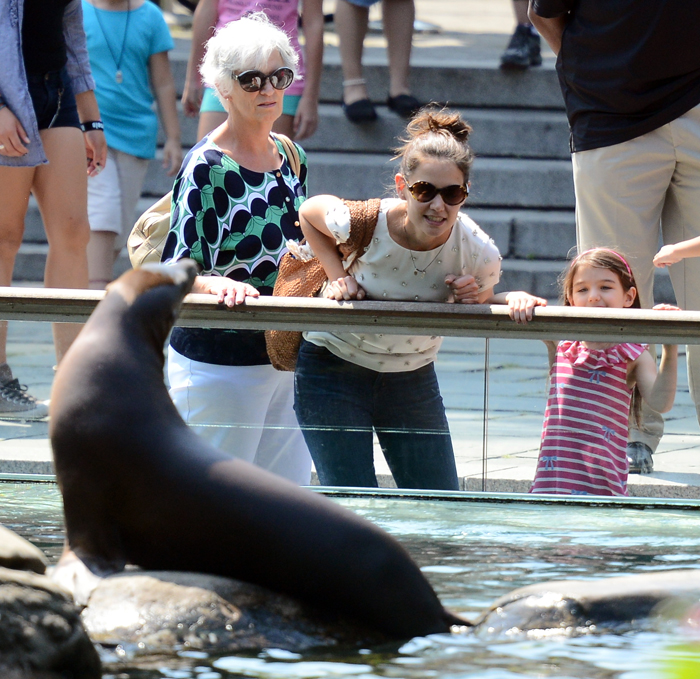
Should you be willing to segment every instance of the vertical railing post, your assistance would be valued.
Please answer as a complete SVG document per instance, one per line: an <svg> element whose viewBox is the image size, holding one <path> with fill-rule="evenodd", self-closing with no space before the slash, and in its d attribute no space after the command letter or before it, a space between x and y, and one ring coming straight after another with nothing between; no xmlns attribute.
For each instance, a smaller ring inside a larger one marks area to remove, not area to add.
<svg viewBox="0 0 700 679"><path fill-rule="evenodd" d="M482 492L486 492L487 468L488 440L488 417L489 395L489 356L490 342L489 338L485 338L484 361L484 390L483 413L482 448Z"/></svg>

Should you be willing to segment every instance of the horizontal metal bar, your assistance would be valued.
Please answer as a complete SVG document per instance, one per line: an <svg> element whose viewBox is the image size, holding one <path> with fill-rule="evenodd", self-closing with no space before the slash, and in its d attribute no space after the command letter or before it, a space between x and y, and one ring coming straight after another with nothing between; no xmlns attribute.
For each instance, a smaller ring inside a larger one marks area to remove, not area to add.
<svg viewBox="0 0 700 679"><path fill-rule="evenodd" d="M185 326L240 329L321 330L336 332L411 334L475 337L557 340L565 338L594 341L635 341L662 344L700 344L700 312L690 311L677 312L628 309L593 309L556 306L535 308L532 322L523 325L512 322L504 305L471 305L386 301L338 302L322 299L262 297L257 299L248 298L245 303L232 309L216 303L210 295L187 295L177 325ZM0 287L0 319L11 320L67 322L85 322L103 295L103 291Z"/></svg>

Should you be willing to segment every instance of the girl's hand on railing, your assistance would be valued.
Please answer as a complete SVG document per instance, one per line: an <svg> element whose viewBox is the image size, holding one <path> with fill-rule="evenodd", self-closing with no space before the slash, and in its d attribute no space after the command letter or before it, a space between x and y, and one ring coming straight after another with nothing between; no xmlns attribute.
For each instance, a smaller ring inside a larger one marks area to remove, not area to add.
<svg viewBox="0 0 700 679"><path fill-rule="evenodd" d="M681 309L677 306L676 306L669 304L663 303L661 303L656 305L651 309L655 310L670 311L681 311Z"/></svg>
<svg viewBox="0 0 700 679"><path fill-rule="evenodd" d="M508 305L510 317L517 323L526 323L532 319L532 311L535 306L547 306L547 299L537 297L523 291L507 292L505 299Z"/></svg>
<svg viewBox="0 0 700 679"><path fill-rule="evenodd" d="M445 284L451 289L449 302L467 304L479 304L479 286L473 275L467 275L457 276L453 274L449 274L444 278Z"/></svg>
<svg viewBox="0 0 700 679"><path fill-rule="evenodd" d="M329 282L324 291L323 296L328 299L332 299L337 301L352 300L352 299L361 300L365 298L365 291L357 282L353 276L345 276Z"/></svg>

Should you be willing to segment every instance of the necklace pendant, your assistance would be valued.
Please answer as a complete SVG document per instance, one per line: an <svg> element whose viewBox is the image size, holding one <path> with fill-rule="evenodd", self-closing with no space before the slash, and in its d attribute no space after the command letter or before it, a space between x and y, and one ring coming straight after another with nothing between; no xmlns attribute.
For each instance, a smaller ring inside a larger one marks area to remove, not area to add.
<svg viewBox="0 0 700 679"><path fill-rule="evenodd" d="M426 274L426 270L419 271L421 279L425 278Z"/></svg>
<svg viewBox="0 0 700 679"><path fill-rule="evenodd" d="M121 70L117 70L116 72L115 79L117 83L118 84L122 84L123 80L123 75Z"/></svg>
<svg viewBox="0 0 700 679"><path fill-rule="evenodd" d="M414 270L414 276L418 276L418 273L420 273L416 270Z"/></svg>

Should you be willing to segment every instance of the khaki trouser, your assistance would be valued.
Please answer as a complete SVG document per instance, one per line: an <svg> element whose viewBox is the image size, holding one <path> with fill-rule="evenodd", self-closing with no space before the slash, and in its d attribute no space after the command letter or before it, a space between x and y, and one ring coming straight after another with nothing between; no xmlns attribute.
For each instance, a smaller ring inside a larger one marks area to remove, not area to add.
<svg viewBox="0 0 700 679"><path fill-rule="evenodd" d="M700 105L672 122L638 138L609 147L574 153L572 157L576 198L577 239L580 252L600 245L618 250L627 257L635 276L642 305L645 309L653 306L653 256L657 253L660 232L665 245L700 236ZM689 258L674 265L669 269L678 304L683 309L700 310L700 258ZM663 417L658 413L644 406L641 427L630 429L630 441L643 441L654 451L663 433ZM688 347L687 363L690 392L700 417L700 345Z"/></svg>

